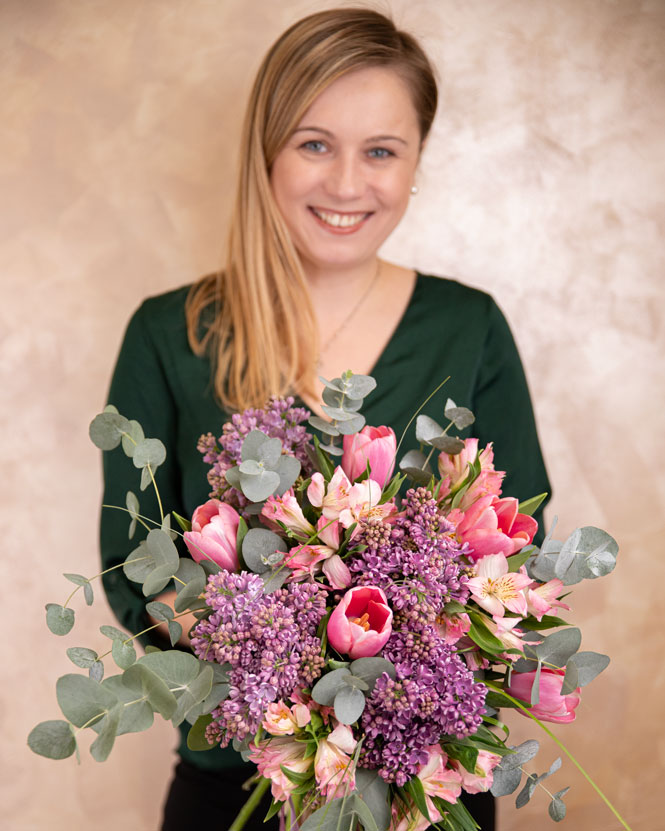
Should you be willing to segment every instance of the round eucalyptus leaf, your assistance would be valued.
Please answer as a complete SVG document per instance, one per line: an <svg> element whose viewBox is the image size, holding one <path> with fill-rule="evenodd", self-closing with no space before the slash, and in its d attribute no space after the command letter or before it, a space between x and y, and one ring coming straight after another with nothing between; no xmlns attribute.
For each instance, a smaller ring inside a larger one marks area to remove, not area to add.
<svg viewBox="0 0 665 831"><path fill-rule="evenodd" d="M471 410L464 407L457 407L449 398L449 402L452 406L447 405L444 411L445 417L452 421L457 429L462 430L469 426L475 422L475 417Z"/></svg>
<svg viewBox="0 0 665 831"><path fill-rule="evenodd" d="M58 604L50 603L46 605L46 619L47 625L51 632L57 635L63 636L69 633L74 626L75 618L75 614L73 609L64 607Z"/></svg>
<svg viewBox="0 0 665 831"><path fill-rule="evenodd" d="M345 392L342 382L340 378L336 378L331 381L327 380L323 376L319 376L319 379L326 388L340 392Z"/></svg>
<svg viewBox="0 0 665 831"><path fill-rule="evenodd" d="M326 421L318 416L311 416L308 421L310 425L324 434L332 436L336 436L340 434L339 430L329 422Z"/></svg>
<svg viewBox="0 0 665 831"><path fill-rule="evenodd" d="M234 466L225 472L225 478L229 485L237 490L241 490L239 471L239 466Z"/></svg>
<svg viewBox="0 0 665 831"><path fill-rule="evenodd" d="M96 416L91 423L89 429L89 435L93 443L100 449L105 451L112 450L120 444L123 432L128 432L130 428L130 424L128 420L117 413L109 412L105 412Z"/></svg>
<svg viewBox="0 0 665 831"><path fill-rule="evenodd" d="M555 796L550 803L548 809L549 814L552 820L556 822L562 821L566 815L566 806L562 799Z"/></svg>
<svg viewBox="0 0 665 831"><path fill-rule="evenodd" d="M553 665L559 667L564 667L569 659L577 652L581 643L581 631L575 627L563 629L545 637L543 641L535 647L535 651L540 661L547 665Z"/></svg>
<svg viewBox="0 0 665 831"><path fill-rule="evenodd" d="M426 486L428 485L432 477L432 473L421 469L407 466L403 467L400 466L400 470L415 482L416 484Z"/></svg>
<svg viewBox="0 0 665 831"><path fill-rule="evenodd" d="M369 686L363 679L351 674L345 678L345 682L348 686L361 691L365 693L369 690Z"/></svg>
<svg viewBox="0 0 665 831"><path fill-rule="evenodd" d="M365 417L356 413L351 419L340 422L337 424L340 434L345 435L352 435L359 432L365 425Z"/></svg>
<svg viewBox="0 0 665 831"><path fill-rule="evenodd" d="M353 412L347 412L344 408L325 406L322 406L323 412L335 421L347 421L357 417L357 414Z"/></svg>
<svg viewBox="0 0 665 831"><path fill-rule="evenodd" d="M93 663L90 667L89 672L89 678L97 682L101 682L104 676L105 669L103 662L98 660Z"/></svg>
<svg viewBox="0 0 665 831"><path fill-rule="evenodd" d="M119 629L114 626L108 625L101 625L100 628L100 632L106 637L112 640L118 639L122 641L128 640L131 636L127 633Z"/></svg>
<svg viewBox="0 0 665 831"><path fill-rule="evenodd" d="M87 605L90 606L93 604L94 599L94 595L92 587L88 580L83 586L84 598Z"/></svg>
<svg viewBox="0 0 665 831"><path fill-rule="evenodd" d="M76 751L76 741L69 722L61 720L49 720L36 725L31 731L28 737L28 745L33 752L44 757L56 760L67 758Z"/></svg>
<svg viewBox="0 0 665 831"><path fill-rule="evenodd" d="M153 558L155 563L158 567L162 565L171 569L173 574L177 572L180 562L180 558L176 547L169 535L160 529L154 528L148 534L146 538L146 547Z"/></svg>
<svg viewBox="0 0 665 831"><path fill-rule="evenodd" d="M353 375L345 385L345 390L351 399L363 399L376 388L376 381L372 376L364 375Z"/></svg>
<svg viewBox="0 0 665 831"><path fill-rule="evenodd" d="M197 601L205 588L206 582L205 575L196 575L190 582L183 586L178 583L179 589L174 604L175 612L182 612L189 608L192 601Z"/></svg>
<svg viewBox="0 0 665 831"><path fill-rule="evenodd" d="M430 444L431 440L444 434L443 428L433 419L426 415L422 414L417 416L416 423L416 437L419 443L424 444Z"/></svg>
<svg viewBox="0 0 665 831"><path fill-rule="evenodd" d="M277 464L282 454L282 444L279 438L274 438L266 440L258 449L257 458L267 469L273 470Z"/></svg>
<svg viewBox="0 0 665 831"><path fill-rule="evenodd" d="M322 394L322 400L328 407L341 408L348 412L356 412L362 407L363 399L354 399L340 391L324 387Z"/></svg>
<svg viewBox="0 0 665 831"><path fill-rule="evenodd" d="M245 459L239 466L239 471L241 475L250 476L259 476L265 468L258 460L252 459Z"/></svg>
<svg viewBox="0 0 665 831"><path fill-rule="evenodd" d="M121 669L126 670L135 663L137 655L135 649L131 643L125 643L119 639L114 639L112 643L112 656L117 666Z"/></svg>
<svg viewBox="0 0 665 831"><path fill-rule="evenodd" d="M122 703L118 703L109 711L103 720L101 729L98 736L92 744L90 748L91 754L96 761L101 762L105 761L108 757L114 745L120 720L121 715L124 708Z"/></svg>
<svg viewBox="0 0 665 831"><path fill-rule="evenodd" d="M254 460L258 461L259 457L258 452L261 446L266 442L270 440L268 435L262 431L257 429L250 431L243 441L241 449L241 461ZM281 441L280 443L280 453L281 451Z"/></svg>
<svg viewBox="0 0 665 831"><path fill-rule="evenodd" d="M346 725L351 725L359 719L365 707L365 697L362 690L346 685L336 694L334 701L334 709L337 720Z"/></svg>
<svg viewBox="0 0 665 831"><path fill-rule="evenodd" d="M123 571L126 577L133 582L142 583L149 577L155 566L154 558L148 549L145 541L142 541L140 545L129 554L126 558L123 565Z"/></svg>
<svg viewBox="0 0 665 831"><path fill-rule="evenodd" d="M376 770L357 768L355 774L356 792L372 813L379 831L387 831L390 825L391 817L391 808L388 800L389 794L389 786L378 774Z"/></svg>
<svg viewBox="0 0 665 831"><path fill-rule="evenodd" d="M165 461L166 457L166 449L163 443L158 439L144 439L136 445L132 459L136 468L143 468L149 465L153 471Z"/></svg>
<svg viewBox="0 0 665 831"><path fill-rule="evenodd" d="M260 575L264 582L263 594L270 594L281 588L284 584L289 573L287 568L280 568L278 569L264 572Z"/></svg>
<svg viewBox="0 0 665 831"><path fill-rule="evenodd" d="M517 769L535 757L539 749L539 744L537 740L527 740L518 746L510 748L513 752L503 757L499 766L496 770L506 771Z"/></svg>
<svg viewBox="0 0 665 831"><path fill-rule="evenodd" d="M206 573L201 565L186 557L180 559L178 568L174 576L186 584L197 578L203 579L205 585L206 579L207 581ZM176 591L180 585L180 583L176 583Z"/></svg>
<svg viewBox="0 0 665 831"><path fill-rule="evenodd" d="M152 708L167 720L171 718L177 706L177 701L164 679L150 668L141 663L147 658L166 654L161 652L155 653L151 652L143 657L123 673L123 682L131 688L139 687L141 694L145 696Z"/></svg>
<svg viewBox="0 0 665 831"><path fill-rule="evenodd" d="M212 716L208 714L204 714L199 716L191 728L187 737L187 745L190 750L201 752L202 751L211 750L215 745L208 742L206 736L206 728L212 721Z"/></svg>
<svg viewBox="0 0 665 831"><path fill-rule="evenodd" d="M283 495L288 489L292 487L300 473L301 465L297 458L285 454L280 457L276 466L276 471L280 477L280 482L276 492L277 495Z"/></svg>
<svg viewBox="0 0 665 831"><path fill-rule="evenodd" d="M320 449L324 451L328 454L332 456L343 456L343 448L337 445L329 444L321 444Z"/></svg>
<svg viewBox="0 0 665 831"><path fill-rule="evenodd" d="M200 672L199 661L190 653L171 650L166 652L152 653L141 657L138 663L148 668L173 686L187 686Z"/></svg>
<svg viewBox="0 0 665 831"><path fill-rule="evenodd" d="M378 679L384 672L388 674L391 679L395 680L396 676L396 671L394 665L386 659L378 656L357 659L352 662L349 669L353 676L361 678L369 686L370 693Z"/></svg>
<svg viewBox="0 0 665 831"><path fill-rule="evenodd" d="M270 566L265 560L275 552L286 553L287 545L285 541L275 533L265 528L253 528L248 530L242 542L242 555L247 568L256 573L261 573L269 570Z"/></svg>
<svg viewBox="0 0 665 831"><path fill-rule="evenodd" d="M149 466L144 466L141 471L140 489L143 493L151 484L153 479L154 470Z"/></svg>
<svg viewBox="0 0 665 831"><path fill-rule="evenodd" d="M71 647L66 650L67 655L72 662L77 666L81 668L88 669L97 661L98 656L97 652L91 649L82 647Z"/></svg>
<svg viewBox="0 0 665 831"><path fill-rule="evenodd" d="M241 472L239 476L242 492L251 502L262 502L274 493L279 486L280 482L279 474L273 471L264 470L258 475L248 476Z"/></svg>
<svg viewBox="0 0 665 831"><path fill-rule="evenodd" d="M64 573L63 575L66 579L75 584L80 586L84 585L88 582L87 578L81 575L73 573Z"/></svg>
<svg viewBox="0 0 665 831"><path fill-rule="evenodd" d="M357 815L353 807L352 800L340 797L327 802L311 814L299 827L301 831L352 831L357 825Z"/></svg>
<svg viewBox="0 0 665 831"><path fill-rule="evenodd" d="M114 675L103 681L102 685L115 695L124 706L117 729L117 735L144 731L150 728L154 721L154 713L152 708L146 700L139 700L141 696L141 685L139 684L133 689L123 682L123 675Z"/></svg>
<svg viewBox="0 0 665 831"><path fill-rule="evenodd" d="M499 797L508 795L514 792L519 785L522 777L522 771L519 767L508 769L504 769L498 767L494 769L493 783L489 791L496 797Z"/></svg>
<svg viewBox="0 0 665 831"><path fill-rule="evenodd" d="M144 596L148 597L162 591L169 583L172 578L174 570L167 565L163 565L154 568L148 577L143 581L142 590Z"/></svg>
<svg viewBox="0 0 665 831"><path fill-rule="evenodd" d="M174 612L172 608L163 602L157 601L153 601L146 604L146 610L151 617L159 621L167 621L173 618Z"/></svg>
<svg viewBox="0 0 665 831"><path fill-rule="evenodd" d="M458 455L464 448L464 442L460 439L456 437L445 435L436 437L431 440L431 445L441 451L449 455Z"/></svg>
<svg viewBox="0 0 665 831"><path fill-rule="evenodd" d="M338 692L346 686L344 678L350 674L349 668L343 667L334 670L322 676L316 683L312 689L312 698L319 704L326 706L332 706Z"/></svg>
<svg viewBox="0 0 665 831"><path fill-rule="evenodd" d="M128 457L132 458L138 444L144 440L144 432L140 424L135 420L130 420L128 428L125 435L122 436L122 446L123 450Z"/></svg>
<svg viewBox="0 0 665 831"><path fill-rule="evenodd" d="M562 694L567 694L573 691L577 686L581 687L586 685L596 678L609 665L610 661L609 656L603 654L590 651L578 652L571 657L566 666L566 675L562 689ZM574 680L574 685L569 688L574 679L568 679L568 674L573 666L576 671L576 676Z"/></svg>
<svg viewBox="0 0 665 831"><path fill-rule="evenodd" d="M175 647L179 641L182 636L183 628L181 624L177 621L173 620L168 620L168 627L169 635L171 646Z"/></svg>
<svg viewBox="0 0 665 831"><path fill-rule="evenodd" d="M178 701L176 710L173 715L171 720L174 726L179 726L185 719L187 713L202 702L209 694L211 690L213 682L213 668L209 665L203 667L199 667L200 670L194 679L183 687L185 688L175 693Z"/></svg>
<svg viewBox="0 0 665 831"><path fill-rule="evenodd" d="M107 404L103 411L105 413L113 413L117 414L119 413L118 408L111 404Z"/></svg>
<svg viewBox="0 0 665 831"><path fill-rule="evenodd" d="M56 683L56 692L58 703L65 717L77 727L81 727L97 716L104 714L117 704L117 697L97 682L85 676L74 674L68 674L59 678Z"/></svg>

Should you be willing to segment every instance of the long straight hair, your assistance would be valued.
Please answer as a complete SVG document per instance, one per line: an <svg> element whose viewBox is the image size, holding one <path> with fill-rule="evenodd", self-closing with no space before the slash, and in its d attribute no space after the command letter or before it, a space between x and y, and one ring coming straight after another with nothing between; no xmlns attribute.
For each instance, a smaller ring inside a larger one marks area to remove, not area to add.
<svg viewBox="0 0 665 831"><path fill-rule="evenodd" d="M264 404L270 396L289 393L312 394L319 344L317 324L307 281L297 252L273 196L270 181L271 166L314 100L335 80L352 71L377 66L393 68L408 85L419 120L421 143L426 139L436 111L437 87L433 70L423 50L412 36L397 29L390 19L372 9L344 8L314 13L291 26L269 50L257 74L244 120L236 195L229 230L225 267L220 272L204 277L192 286L185 305L189 343L197 355L209 354L213 364L213 385L216 397L227 412Z"/></svg>

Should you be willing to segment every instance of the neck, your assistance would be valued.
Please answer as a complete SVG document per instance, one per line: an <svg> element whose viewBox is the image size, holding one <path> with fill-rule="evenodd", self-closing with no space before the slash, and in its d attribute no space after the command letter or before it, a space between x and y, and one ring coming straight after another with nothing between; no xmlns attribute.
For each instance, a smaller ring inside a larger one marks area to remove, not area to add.
<svg viewBox="0 0 665 831"><path fill-rule="evenodd" d="M350 268L346 267L327 267L323 268L304 263L304 272L313 296L320 298L337 295L341 292L352 292L357 291L368 285L375 275L378 267L378 257L374 256L367 261Z"/></svg>

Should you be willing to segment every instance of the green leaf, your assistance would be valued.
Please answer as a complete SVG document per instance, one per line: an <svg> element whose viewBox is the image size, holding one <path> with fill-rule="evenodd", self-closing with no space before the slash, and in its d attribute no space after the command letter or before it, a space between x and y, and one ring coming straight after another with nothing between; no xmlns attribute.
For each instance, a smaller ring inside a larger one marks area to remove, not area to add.
<svg viewBox="0 0 665 831"><path fill-rule="evenodd" d="M313 415L308 419L308 423L313 427L325 435L333 436L337 436L341 433L335 426L318 416Z"/></svg>
<svg viewBox="0 0 665 831"><path fill-rule="evenodd" d="M69 633L74 626L75 618L74 610L70 608L66 608L58 604L50 603L46 605L46 619L47 625L51 632L59 636L63 636Z"/></svg>
<svg viewBox="0 0 665 831"><path fill-rule="evenodd" d="M173 609L165 603L158 601L154 601L147 603L145 607L148 614L153 618L160 621L167 621L172 619L174 615Z"/></svg>
<svg viewBox="0 0 665 831"><path fill-rule="evenodd" d="M204 590L207 580L204 573L201 569L201 575L194 578L184 586L177 585L180 587L176 598L174 602L174 608L176 612L182 612L189 608L193 605L196 606L200 596Z"/></svg>
<svg viewBox="0 0 665 831"><path fill-rule="evenodd" d="M98 655L94 650L82 647L73 647L67 649L67 655L75 665L81 668L88 669L97 661Z"/></svg>
<svg viewBox="0 0 665 831"><path fill-rule="evenodd" d="M351 798L347 797L341 797L328 802L311 814L300 827L300 831L352 831L356 821L356 815Z"/></svg>
<svg viewBox="0 0 665 831"><path fill-rule="evenodd" d="M193 751L204 751L213 749L215 745L208 742L205 736L205 731L207 727L212 721L212 717L209 713L200 716L189 730L187 738L187 747Z"/></svg>
<svg viewBox="0 0 665 831"><path fill-rule="evenodd" d="M77 727L81 727L99 716L100 718L113 708L118 702L117 697L97 682L85 676L74 674L67 674L58 679L56 683L56 691L58 703L65 717Z"/></svg>
<svg viewBox="0 0 665 831"><path fill-rule="evenodd" d="M408 780L403 789L409 793L421 814L423 814L429 821L430 818L423 785L420 779L416 776Z"/></svg>
<svg viewBox="0 0 665 831"><path fill-rule="evenodd" d="M460 439L456 437L445 435L433 438L430 442L432 446L449 455L458 455L464 448L464 442Z"/></svg>
<svg viewBox="0 0 665 831"><path fill-rule="evenodd" d="M89 678L97 682L101 682L104 676L105 671L103 662L98 660L91 665L89 669Z"/></svg>
<svg viewBox="0 0 665 831"><path fill-rule="evenodd" d="M444 607L444 611L446 615L450 616L454 615L458 615L466 612L466 607L462 604L457 601L451 600L446 603Z"/></svg>
<svg viewBox="0 0 665 831"><path fill-rule="evenodd" d="M490 791L495 797L499 797L508 795L514 792L519 785L522 777L522 772L520 768L502 769L500 766L494 769L493 782Z"/></svg>
<svg viewBox="0 0 665 831"><path fill-rule="evenodd" d="M203 701L209 694L211 690L213 682L213 668L209 665L200 667L200 671L197 676L174 692L178 701L176 710L171 720L175 728L182 723L189 712Z"/></svg>
<svg viewBox="0 0 665 831"><path fill-rule="evenodd" d="M371 810L357 792L352 795L352 806L358 817L364 831L379 831L379 829L375 818Z"/></svg>
<svg viewBox="0 0 665 831"><path fill-rule="evenodd" d="M504 771L518 769L536 756L539 749L539 743L535 740L527 740L518 746L510 748L513 752L503 758L499 766L496 770L500 769Z"/></svg>
<svg viewBox="0 0 665 831"><path fill-rule="evenodd" d="M50 720L39 723L31 730L27 741L28 745L33 752L44 757L56 760L67 758L76 751L76 741L71 726L67 721L59 720Z"/></svg>
<svg viewBox="0 0 665 831"><path fill-rule="evenodd" d="M129 640L131 636L125 632L113 626L109 625L101 625L100 628L100 632L106 637L112 640L119 639L123 641Z"/></svg>
<svg viewBox="0 0 665 831"><path fill-rule="evenodd" d="M542 503L547 497L549 493L545 492L519 503L518 508L518 513L528 516L532 516L538 509Z"/></svg>
<svg viewBox="0 0 665 831"><path fill-rule="evenodd" d="M310 782L313 778L313 774L311 770L307 772L301 772L293 771L281 764L279 765L282 772L292 784L301 785Z"/></svg>
<svg viewBox="0 0 665 831"><path fill-rule="evenodd" d="M378 831L388 831L391 819L391 808L388 800L389 794L389 786L378 774L375 770L356 768L355 778L356 789L362 800L371 812L377 825Z"/></svg>
<svg viewBox="0 0 665 831"><path fill-rule="evenodd" d="M288 575L288 569L283 567L282 567L261 573L261 577L264 582L264 594L270 594L276 591L283 586Z"/></svg>
<svg viewBox="0 0 665 831"><path fill-rule="evenodd" d="M384 504L394 497L398 493L400 488L406 477L406 475L396 474L384 488L378 504Z"/></svg>
<svg viewBox="0 0 665 831"><path fill-rule="evenodd" d="M280 478L278 473L268 470L263 470L256 474L247 474L240 471L239 476L240 486L243 494L252 502L262 502L274 493L280 484Z"/></svg>
<svg viewBox="0 0 665 831"><path fill-rule="evenodd" d="M610 659L608 655L587 651L585 652L579 652L571 656L566 666L566 672L561 690L561 695L566 695L574 691L577 687L581 687L587 685L609 665Z"/></svg>
<svg viewBox="0 0 665 831"><path fill-rule="evenodd" d="M173 620L169 620L167 625L168 629L171 646L175 646L179 642L183 632L183 628L181 624L177 621Z"/></svg>
<svg viewBox="0 0 665 831"><path fill-rule="evenodd" d="M558 667L564 667L568 661L578 650L581 642L581 633L578 628L572 627L548 635L543 641L534 648L539 660L546 664L553 664Z"/></svg>
<svg viewBox="0 0 665 831"><path fill-rule="evenodd" d="M84 598L87 605L90 606L93 604L94 599L94 595L92 587L89 581L83 585Z"/></svg>
<svg viewBox="0 0 665 831"><path fill-rule="evenodd" d="M554 616L544 615L540 621L538 621L531 617L520 622L519 627L520 629L535 630L555 628L569 625L567 621L559 617Z"/></svg>
<svg viewBox="0 0 665 831"><path fill-rule="evenodd" d="M473 774L475 771L478 755L478 750L476 747L459 744L452 742L446 744L446 751L449 757L460 762L467 771Z"/></svg>
<svg viewBox="0 0 665 831"><path fill-rule="evenodd" d="M550 817L556 822L562 821L566 815L566 806L562 799L555 796L550 803L548 810Z"/></svg>
<svg viewBox="0 0 665 831"><path fill-rule="evenodd" d="M458 430L462 430L469 426L475 422L475 417L470 409L463 407L457 407L451 399L448 399L444 412L446 418L453 422L455 426Z"/></svg>
<svg viewBox="0 0 665 831"><path fill-rule="evenodd" d="M512 555L507 558L508 566L508 572L513 573L518 572L520 568L532 555L535 549L531 546L527 546L517 553Z"/></svg>
<svg viewBox="0 0 665 831"><path fill-rule="evenodd" d="M105 717L102 724L102 728L98 736L92 744L90 748L91 754L96 761L101 762L107 759L113 747L115 740L121 715L124 708L122 703L119 702L111 709Z"/></svg>
<svg viewBox="0 0 665 831"><path fill-rule="evenodd" d="M295 457L288 455L282 455L277 463L276 470L280 478L280 483L276 491L277 495L283 495L287 490L293 486L301 471L301 464Z"/></svg>
<svg viewBox="0 0 665 831"><path fill-rule="evenodd" d="M468 634L471 639L482 649L491 654L500 654L506 650L505 645L495 636L490 631L482 621L482 619L477 613L471 612L469 614L471 625Z"/></svg>
<svg viewBox="0 0 665 831"><path fill-rule="evenodd" d="M73 573L64 573L63 575L66 579L75 584L80 586L84 585L88 582L87 578L81 575Z"/></svg>
<svg viewBox="0 0 665 831"><path fill-rule="evenodd" d="M104 451L111 450L120 444L122 437L122 433L130 431L130 424L128 420L117 413L109 412L105 412L96 416L91 423L89 429L89 436L93 443L100 449Z"/></svg>
<svg viewBox="0 0 665 831"><path fill-rule="evenodd" d="M142 439L135 448L132 459L133 463L136 468L143 468L150 466L153 472L166 460L166 449L163 443L158 439Z"/></svg>
<svg viewBox="0 0 665 831"><path fill-rule="evenodd" d="M365 425L365 417L359 414L357 414L346 420L337 422L337 426L338 430L341 435L352 435L359 432Z"/></svg>
<svg viewBox="0 0 665 831"><path fill-rule="evenodd" d="M171 510L171 513L182 530L185 532L191 531L191 521L183 517L176 512Z"/></svg>
<svg viewBox="0 0 665 831"><path fill-rule="evenodd" d="M375 380L372 376L359 374L352 374L348 381L344 385L344 391L349 398L357 400L362 400L371 392L375 389L377 385Z"/></svg>
<svg viewBox="0 0 665 831"><path fill-rule="evenodd" d="M535 789L538 776L532 773L527 776L524 786L518 795L515 804L518 809L525 806L529 801Z"/></svg>
<svg viewBox="0 0 665 831"><path fill-rule="evenodd" d="M345 685L336 695L334 701L334 709L337 720L343 724L350 725L357 721L360 717L365 707L365 696L361 690L351 686Z"/></svg>
<svg viewBox="0 0 665 831"><path fill-rule="evenodd" d="M131 643L125 643L119 639L114 639L112 643L112 656L117 666L121 669L126 670L135 663L137 655L135 649Z"/></svg>
<svg viewBox="0 0 665 831"><path fill-rule="evenodd" d="M328 483L332 477L334 472L334 466L324 451L322 449L318 437L314 435L313 440L320 471L325 479L326 483Z"/></svg>
<svg viewBox="0 0 665 831"><path fill-rule="evenodd" d="M132 458L134 454L136 447L145 437L144 432L139 422L135 420L130 420L128 428L125 435L122 436L122 447L124 452L128 457Z"/></svg>
<svg viewBox="0 0 665 831"><path fill-rule="evenodd" d="M542 667L542 663L539 659L536 669L535 674L533 678L531 691L530 702L531 706L535 706L539 703L540 683L541 671Z"/></svg>
<svg viewBox="0 0 665 831"><path fill-rule="evenodd" d="M236 550L238 553L240 569L244 570L246 565L242 556L242 545L245 537L249 529L247 523L243 517L239 515L239 520L236 538Z"/></svg>
<svg viewBox="0 0 665 831"><path fill-rule="evenodd" d="M367 695L371 694L375 684L379 677L385 672L394 680L396 677L396 671L394 665L386 659L381 657L370 657L357 659L352 662L349 668L352 675L361 678L368 686L369 690Z"/></svg>

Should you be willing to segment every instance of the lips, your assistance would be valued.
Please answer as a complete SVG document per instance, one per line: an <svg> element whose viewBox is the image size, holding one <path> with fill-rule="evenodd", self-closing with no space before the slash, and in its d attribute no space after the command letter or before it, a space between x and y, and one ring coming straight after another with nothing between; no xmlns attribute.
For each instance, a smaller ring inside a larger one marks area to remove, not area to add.
<svg viewBox="0 0 665 831"><path fill-rule="evenodd" d="M320 224L328 230L338 233L350 233L360 228L371 215L371 212L335 212L318 208L310 207L309 210Z"/></svg>

